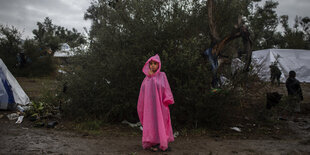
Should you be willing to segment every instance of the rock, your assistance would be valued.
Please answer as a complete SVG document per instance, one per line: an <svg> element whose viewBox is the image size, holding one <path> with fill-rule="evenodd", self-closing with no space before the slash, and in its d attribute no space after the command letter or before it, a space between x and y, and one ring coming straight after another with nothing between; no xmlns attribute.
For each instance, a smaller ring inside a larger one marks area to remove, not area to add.
<svg viewBox="0 0 310 155"><path fill-rule="evenodd" d="M53 128L59 123L56 121L51 121L53 122L49 122L47 125L47 128Z"/></svg>

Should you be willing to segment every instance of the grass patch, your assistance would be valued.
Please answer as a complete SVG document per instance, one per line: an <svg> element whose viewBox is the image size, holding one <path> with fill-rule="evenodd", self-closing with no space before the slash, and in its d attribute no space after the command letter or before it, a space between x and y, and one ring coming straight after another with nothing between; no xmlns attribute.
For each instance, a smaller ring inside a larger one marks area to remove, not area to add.
<svg viewBox="0 0 310 155"><path fill-rule="evenodd" d="M98 120L93 120L91 121L83 121L85 122L76 123L74 128L79 132L85 133L91 135L98 135L102 134L102 130L101 130L103 123L102 121Z"/></svg>
<svg viewBox="0 0 310 155"><path fill-rule="evenodd" d="M32 78L20 77L16 77L17 80L25 92L32 101L38 101L40 97L41 97L48 92L55 91L57 88L58 82L56 81L54 77L50 77Z"/></svg>

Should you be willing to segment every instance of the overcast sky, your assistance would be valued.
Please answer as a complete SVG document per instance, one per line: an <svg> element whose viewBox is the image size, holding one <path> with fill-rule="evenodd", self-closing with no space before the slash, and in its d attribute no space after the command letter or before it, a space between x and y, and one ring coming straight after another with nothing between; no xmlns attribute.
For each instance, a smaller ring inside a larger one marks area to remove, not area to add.
<svg viewBox="0 0 310 155"><path fill-rule="evenodd" d="M79 32L84 33L83 27L90 28L91 22L83 19L85 13L87 9L90 5L91 0L0 0L0 24L5 25L12 25L16 27L23 32L24 39L27 36L32 38L32 30L37 28L36 22L43 22L45 17L49 17L52 21L54 25L62 26L69 29L76 28Z"/></svg>
<svg viewBox="0 0 310 155"><path fill-rule="evenodd" d="M91 22L83 19L84 15L92 0L0 0L0 24L5 25L12 25L18 28L23 34L23 38L27 37L32 37L32 30L38 27L36 25L37 21L43 22L44 18L48 17L52 20L53 24L65 27L69 29L76 28L80 32L84 33L83 27L90 28ZM278 16L283 15L289 15L291 27L294 22L295 16L310 16L310 0L278 0L279 4L277 11Z"/></svg>

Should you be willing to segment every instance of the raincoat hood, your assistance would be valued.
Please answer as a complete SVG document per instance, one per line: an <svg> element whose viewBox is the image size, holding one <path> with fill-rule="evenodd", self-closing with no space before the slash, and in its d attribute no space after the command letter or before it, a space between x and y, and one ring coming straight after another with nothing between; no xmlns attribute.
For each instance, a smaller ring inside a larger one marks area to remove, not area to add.
<svg viewBox="0 0 310 155"><path fill-rule="evenodd" d="M158 54L154 55L156 56L153 56L147 60L147 61L144 66L142 70L145 75L148 76L153 76L157 74L159 72L160 72L161 67L161 63L160 58ZM159 66L157 71L155 71L157 72L151 75L149 75L150 68L149 67L149 62L152 61L152 60L156 62L158 62Z"/></svg>

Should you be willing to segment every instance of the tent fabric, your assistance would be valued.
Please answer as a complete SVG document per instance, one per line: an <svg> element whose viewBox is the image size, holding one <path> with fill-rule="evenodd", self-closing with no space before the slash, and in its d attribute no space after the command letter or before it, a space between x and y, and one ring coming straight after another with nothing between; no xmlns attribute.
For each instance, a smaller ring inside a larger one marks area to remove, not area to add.
<svg viewBox="0 0 310 155"><path fill-rule="evenodd" d="M6 79L4 74L2 70L0 70L1 87L2 91L1 92L1 103L6 103L11 104L15 103L13 93L11 87L11 86Z"/></svg>
<svg viewBox="0 0 310 155"><path fill-rule="evenodd" d="M57 51L54 53L54 57L71 57L75 55L73 51Z"/></svg>
<svg viewBox="0 0 310 155"><path fill-rule="evenodd" d="M256 68L257 70L258 75L262 80L266 81L270 81L270 77L271 75L269 66L274 62L275 62L277 57L279 56L278 61L278 67L282 73L280 80L281 82L285 82L288 77L289 73L289 71L294 70L296 73L296 78L300 81L309 83L310 81L310 50L285 49L267 49L263 50L253 51L252 56L252 62Z"/></svg>
<svg viewBox="0 0 310 155"><path fill-rule="evenodd" d="M146 76L143 81L141 86L140 91L137 108L138 113L140 121L143 127L142 144L143 148L148 148L156 144L160 144L160 149L165 150L168 148L168 143L174 141L174 138L171 124L170 113L168 105L174 104L174 99L165 73L160 71L161 65L160 60L158 55L155 55L148 60L145 64L142 70ZM149 75L149 63L151 60L155 61L159 63L159 67L155 74Z"/></svg>
<svg viewBox="0 0 310 155"><path fill-rule="evenodd" d="M20 105L26 105L30 103L30 102L29 98L23 90L17 81L7 68L3 61L0 58L0 76L1 80L0 89L0 109L7 109L12 102L13 102ZM13 95L13 99L12 97Z"/></svg>
<svg viewBox="0 0 310 155"><path fill-rule="evenodd" d="M64 44L61 44L60 50L59 50L54 53L54 57L71 57L75 55L74 51L72 49L67 43L62 43Z"/></svg>
<svg viewBox="0 0 310 155"><path fill-rule="evenodd" d="M0 69L0 79L1 77L0 86L0 109L6 109L7 105L9 101L9 96L7 92L7 86L5 85L8 85L6 80L3 80L2 77L3 75ZM3 104L4 103L6 104Z"/></svg>

